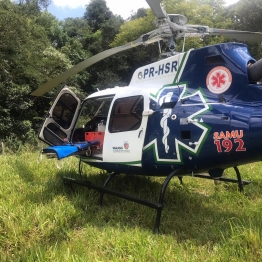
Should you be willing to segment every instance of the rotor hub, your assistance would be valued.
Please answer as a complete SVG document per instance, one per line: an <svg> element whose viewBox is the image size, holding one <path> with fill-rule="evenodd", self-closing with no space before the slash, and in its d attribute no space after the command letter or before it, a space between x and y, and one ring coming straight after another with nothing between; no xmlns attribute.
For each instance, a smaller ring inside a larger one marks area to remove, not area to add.
<svg viewBox="0 0 262 262"><path fill-rule="evenodd" d="M186 24L188 21L188 20L184 15L178 14L168 14L168 16L170 20L170 21L174 23L182 26Z"/></svg>

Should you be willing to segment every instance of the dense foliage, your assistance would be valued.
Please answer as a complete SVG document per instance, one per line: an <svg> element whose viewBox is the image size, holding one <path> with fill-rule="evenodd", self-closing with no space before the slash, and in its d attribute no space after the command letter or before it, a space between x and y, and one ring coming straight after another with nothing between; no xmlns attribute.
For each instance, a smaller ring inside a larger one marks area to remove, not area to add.
<svg viewBox="0 0 262 262"><path fill-rule="evenodd" d="M40 85L74 65L89 57L109 48L129 42L137 38L142 34L153 29L152 21L154 17L152 10L140 9L125 21L121 16L115 15L108 8L105 0L91 0L82 18L68 18L60 22L46 10L51 0L22 0L18 1L0 0L0 140L15 138L22 142L27 141L37 132L52 101L59 87L51 91L43 97L35 99L28 94ZM186 15L191 24L203 24L219 28L233 28L254 31L261 31L261 18L262 0L241 0L235 5L226 7L222 1L216 0L164 0L163 2L168 13L178 13ZM154 44L149 46L136 48L119 54L100 62L66 81L69 86L74 86L79 93L91 93L97 88L102 89L115 86L128 84L134 71L138 67L154 61L158 58L158 47ZM199 47L228 40L223 38L215 37L202 40L196 39L187 39L186 49ZM253 44L250 48L253 56L259 59L262 54L261 46ZM178 43L178 50L181 50L182 43Z"/></svg>

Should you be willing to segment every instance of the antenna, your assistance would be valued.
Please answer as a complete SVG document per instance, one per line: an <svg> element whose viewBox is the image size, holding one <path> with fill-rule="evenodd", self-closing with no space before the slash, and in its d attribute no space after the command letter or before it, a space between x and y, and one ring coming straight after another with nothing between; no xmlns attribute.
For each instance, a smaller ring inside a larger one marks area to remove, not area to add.
<svg viewBox="0 0 262 262"><path fill-rule="evenodd" d="M184 35L183 45L182 52L184 52L185 45L185 41L186 37Z"/></svg>
<svg viewBox="0 0 262 262"><path fill-rule="evenodd" d="M158 44L159 50L160 55L161 55L161 51L160 40L158 40Z"/></svg>

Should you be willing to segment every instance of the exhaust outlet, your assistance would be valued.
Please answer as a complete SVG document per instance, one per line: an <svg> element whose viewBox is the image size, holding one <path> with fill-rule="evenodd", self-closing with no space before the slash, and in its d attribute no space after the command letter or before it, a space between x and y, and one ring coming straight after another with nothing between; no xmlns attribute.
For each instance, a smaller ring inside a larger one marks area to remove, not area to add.
<svg viewBox="0 0 262 262"><path fill-rule="evenodd" d="M258 82L261 78L262 80L262 58L256 62L252 64L250 63L247 68L249 80L251 82Z"/></svg>

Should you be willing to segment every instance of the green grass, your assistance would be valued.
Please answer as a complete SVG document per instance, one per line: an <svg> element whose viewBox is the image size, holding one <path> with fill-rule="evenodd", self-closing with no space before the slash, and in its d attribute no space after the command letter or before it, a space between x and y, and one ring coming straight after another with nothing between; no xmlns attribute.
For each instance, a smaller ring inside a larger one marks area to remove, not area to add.
<svg viewBox="0 0 262 262"><path fill-rule="evenodd" d="M62 176L78 178L78 162L76 158L70 158L64 161L63 169L57 169L54 160L45 159L41 164L37 163L38 153L25 152L18 155L0 155L0 261L224 261L262 261L262 199L261 192L262 186L261 163L252 164L240 167L243 179L252 180L251 184L245 187L245 194L239 193L236 184L219 183L216 187L212 181L188 177L184 178L184 185L180 185L178 179L174 178L168 186L165 197L165 207L163 211L160 228L161 234L157 235L153 233L156 211L144 206L111 196L105 194L103 207L98 206L99 194L95 191L75 186L75 194L71 193L69 189L63 185ZM157 201L163 178L130 177L120 176L110 184L113 188L152 200ZM85 165L84 171L92 181L102 185L107 176L106 172ZM234 169L230 169L225 172L227 177L235 177Z"/></svg>

